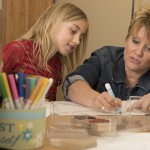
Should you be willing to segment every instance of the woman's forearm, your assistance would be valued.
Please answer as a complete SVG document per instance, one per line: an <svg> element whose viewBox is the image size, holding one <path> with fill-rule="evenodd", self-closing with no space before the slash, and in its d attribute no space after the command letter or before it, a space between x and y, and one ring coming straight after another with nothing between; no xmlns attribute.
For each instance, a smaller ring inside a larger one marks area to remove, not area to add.
<svg viewBox="0 0 150 150"><path fill-rule="evenodd" d="M73 83L73 84L69 86L68 91L68 96L70 100L76 103L89 107L93 107L93 102L95 98L99 93L98 92L93 90L86 82L82 80L79 80Z"/></svg>

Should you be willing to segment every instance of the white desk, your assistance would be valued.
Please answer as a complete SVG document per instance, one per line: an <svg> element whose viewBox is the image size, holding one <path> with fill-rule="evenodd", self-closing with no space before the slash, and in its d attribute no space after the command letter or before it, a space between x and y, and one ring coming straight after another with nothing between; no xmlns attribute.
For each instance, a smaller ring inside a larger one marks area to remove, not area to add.
<svg viewBox="0 0 150 150"><path fill-rule="evenodd" d="M146 132L141 133L127 132L117 132L116 136L115 138L103 137L98 137L97 140L97 147L94 147L87 150L150 150L150 133ZM87 115L102 115L102 113L100 112L95 111L89 108L83 107L77 104L68 102L61 101L57 101L53 103L56 104L55 111L57 110L57 113L60 115L67 115L84 114L84 113ZM50 104L48 103L46 103L47 109L47 117L50 113ZM143 115L142 112L141 115Z"/></svg>

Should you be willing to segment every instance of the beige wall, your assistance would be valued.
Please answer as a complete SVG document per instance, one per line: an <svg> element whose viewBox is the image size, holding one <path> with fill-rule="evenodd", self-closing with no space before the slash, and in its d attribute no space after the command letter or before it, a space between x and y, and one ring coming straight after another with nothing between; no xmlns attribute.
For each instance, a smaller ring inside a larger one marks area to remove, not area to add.
<svg viewBox="0 0 150 150"><path fill-rule="evenodd" d="M88 43L87 52L86 57L89 57L92 51L103 46L107 45L124 46L124 42L127 32L131 17L132 1L133 0L59 0L62 1L69 2L74 4L78 6L85 11L89 19L90 29ZM139 9L142 5L144 5L148 3L150 4L150 0L135 0L135 10ZM58 101L63 99L63 95L60 86L59 91L57 97Z"/></svg>
<svg viewBox="0 0 150 150"><path fill-rule="evenodd" d="M131 0L59 0L62 1L70 2L78 6L83 10L84 10L88 17L90 26L89 29L89 35L86 58L90 56L91 52L103 46L108 45L124 46L124 41L131 16ZM60 86L57 96L57 100L61 100L63 99L63 95Z"/></svg>
<svg viewBox="0 0 150 150"><path fill-rule="evenodd" d="M94 50L105 45L110 45L123 46L124 44L124 40L126 36L131 17L132 1L133 0L61 0L59 1L64 1L72 3L78 6L85 11L89 19L90 27L89 37L87 51L87 57L91 55L89 54ZM150 4L150 0L135 0L135 10L139 9L142 5L144 5L148 3Z"/></svg>
<svg viewBox="0 0 150 150"><path fill-rule="evenodd" d="M148 5L150 8L150 0L135 0L135 10L137 10L142 7L146 5Z"/></svg>
<svg viewBox="0 0 150 150"><path fill-rule="evenodd" d="M124 41L127 31L128 27L131 17L131 11L132 5L131 7L132 0L59 0L73 3L83 9L87 15L89 19L90 29L88 43L86 58L90 56L91 52L100 47L107 45L111 45L122 46L124 45ZM135 0L135 10L139 9L141 7L146 4L150 4L150 0ZM59 100L63 100L63 96L62 91L60 86L59 89L57 96L58 101ZM2 0L0 0L0 10L2 7Z"/></svg>
<svg viewBox="0 0 150 150"><path fill-rule="evenodd" d="M123 46L125 37L127 32L127 30L131 16L131 0L62 0L60 1L65 1L73 3L78 6L85 11L89 19L90 27L89 37L88 44L87 53L87 57L89 56L92 51L96 49L105 45L114 45Z"/></svg>

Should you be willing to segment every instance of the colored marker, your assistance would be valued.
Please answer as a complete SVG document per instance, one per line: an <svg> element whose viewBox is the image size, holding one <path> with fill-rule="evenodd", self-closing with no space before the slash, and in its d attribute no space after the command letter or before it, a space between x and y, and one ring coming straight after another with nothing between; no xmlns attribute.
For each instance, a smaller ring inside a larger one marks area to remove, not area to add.
<svg viewBox="0 0 150 150"><path fill-rule="evenodd" d="M30 80L27 76L26 79L25 83L26 81L25 86L25 104L26 104L29 98L30 94Z"/></svg>
<svg viewBox="0 0 150 150"><path fill-rule="evenodd" d="M24 105L24 95L23 82L23 73L19 72L18 73L18 90L19 98L21 106L22 108Z"/></svg>
<svg viewBox="0 0 150 150"><path fill-rule="evenodd" d="M46 89L45 89L43 94L42 95L36 107L36 109L40 108L41 107L43 102L45 101L45 97L48 91L52 85L53 81L53 80L54 79L50 78L47 85Z"/></svg>
<svg viewBox="0 0 150 150"><path fill-rule="evenodd" d="M29 78L30 82L30 93L32 93L35 86L37 82L37 77L31 77Z"/></svg>
<svg viewBox="0 0 150 150"><path fill-rule="evenodd" d="M2 100L2 104L1 108L5 108L4 100L3 102Z"/></svg>
<svg viewBox="0 0 150 150"><path fill-rule="evenodd" d="M21 105L19 99L19 97L16 84L15 79L13 74L9 74L8 77L11 88L14 100L15 104L17 109L21 109Z"/></svg>
<svg viewBox="0 0 150 150"><path fill-rule="evenodd" d="M6 91L4 87L4 85L1 74L0 75L0 88L2 96L4 103L5 108L8 109L10 108L9 103L7 96Z"/></svg>
<svg viewBox="0 0 150 150"><path fill-rule="evenodd" d="M47 84L48 86L48 81L50 81L46 78L44 78L43 84L39 90L38 94L36 95L35 99L32 104L30 109L34 109L37 105L37 104L40 100L40 97L41 99L43 92L44 94L44 89L45 91Z"/></svg>
<svg viewBox="0 0 150 150"><path fill-rule="evenodd" d="M35 99L36 95L38 94L39 90L42 85L44 81L44 78L43 77L39 78L39 79L34 89L33 90L33 91L30 96L27 102L24 107L25 110L29 109L32 103Z"/></svg>
<svg viewBox="0 0 150 150"><path fill-rule="evenodd" d="M107 83L106 82L105 87L110 95L114 98L115 101L116 99L116 98L109 83ZM121 113L121 110L119 106L118 109L118 113Z"/></svg>
<svg viewBox="0 0 150 150"><path fill-rule="evenodd" d="M1 74L2 76L2 80L3 78L4 85L6 92L9 102L10 107L11 109L15 109L15 107L13 101L12 95L11 92L8 81L6 74L7 73L3 73Z"/></svg>
<svg viewBox="0 0 150 150"><path fill-rule="evenodd" d="M1 88L0 90L0 108L5 108L4 103L1 92Z"/></svg>

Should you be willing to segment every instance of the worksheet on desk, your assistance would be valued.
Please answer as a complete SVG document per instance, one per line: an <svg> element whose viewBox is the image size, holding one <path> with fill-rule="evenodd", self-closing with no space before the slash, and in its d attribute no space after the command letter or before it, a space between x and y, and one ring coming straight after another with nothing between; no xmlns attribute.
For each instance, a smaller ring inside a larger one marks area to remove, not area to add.
<svg viewBox="0 0 150 150"><path fill-rule="evenodd" d="M47 114L51 114L49 113L51 112L61 115L111 115L114 113L107 112L107 113L105 112L97 111L93 109L77 104L73 102L67 101L56 101L51 103L47 102L46 101L47 113ZM140 111L141 110L137 110L133 112L131 112L131 115L145 115L145 113ZM124 108L128 107L128 103L127 105L126 101L123 101L122 103L122 107ZM51 105L52 107L49 106ZM133 101L132 103L134 103ZM124 113L123 111L122 113ZM51 110L52 109L54 110Z"/></svg>

